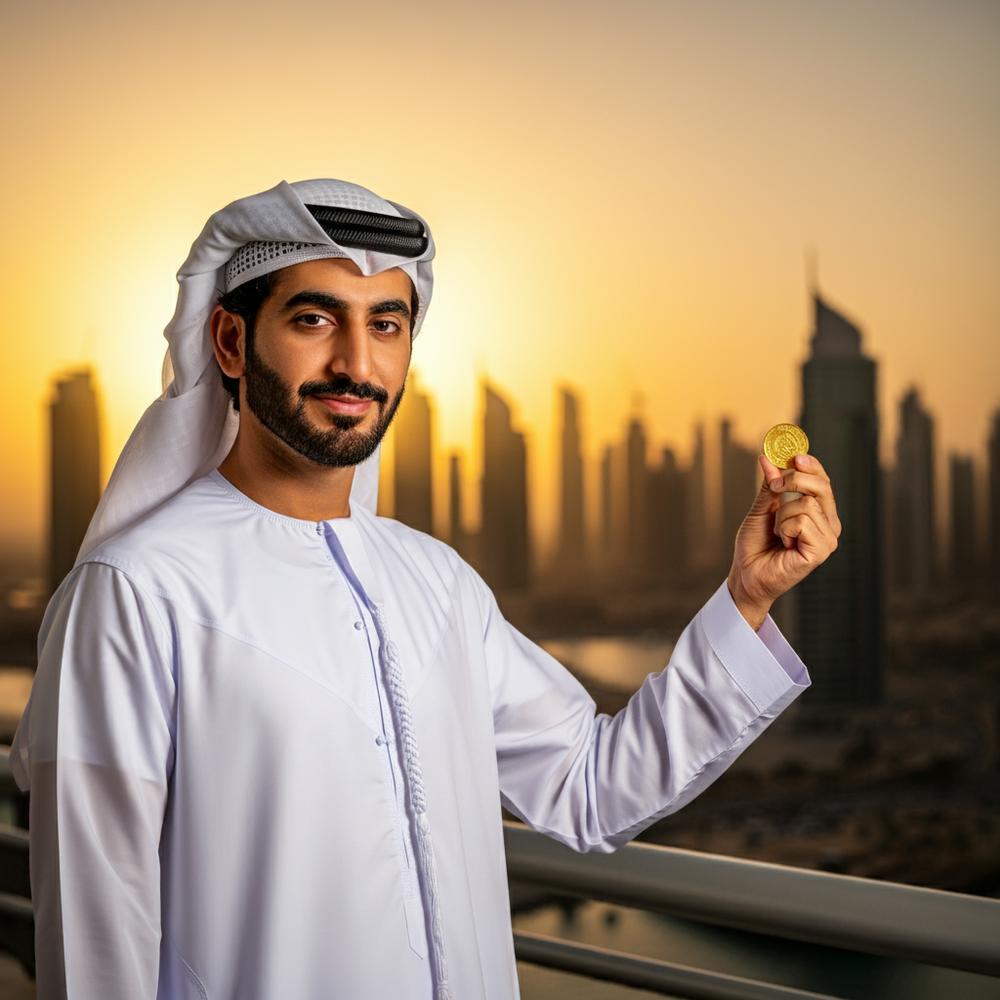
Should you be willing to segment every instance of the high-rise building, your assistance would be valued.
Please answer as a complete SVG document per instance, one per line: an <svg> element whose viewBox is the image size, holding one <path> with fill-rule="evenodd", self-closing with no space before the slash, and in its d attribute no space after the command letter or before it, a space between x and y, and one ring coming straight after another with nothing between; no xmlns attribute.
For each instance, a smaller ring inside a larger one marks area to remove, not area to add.
<svg viewBox="0 0 1000 1000"><path fill-rule="evenodd" d="M393 421L394 443L394 494L395 518L420 531L433 535L433 485L432 478L433 414L430 396L415 384L415 373L411 372L406 390Z"/></svg>
<svg viewBox="0 0 1000 1000"><path fill-rule="evenodd" d="M599 470L599 518L597 539L598 547L595 560L602 571L606 571L613 563L612 555L615 545L615 539L613 501L614 445L609 443L602 449Z"/></svg>
<svg viewBox="0 0 1000 1000"><path fill-rule="evenodd" d="M638 581L644 578L648 562L647 538L648 484L648 471L646 458L647 442L645 429L640 418L632 417L628 423L625 442L626 480L625 556L629 580Z"/></svg>
<svg viewBox="0 0 1000 1000"><path fill-rule="evenodd" d="M467 536L462 519L462 458L460 452L454 451L448 454L449 494L449 525L447 541L466 561L470 561L470 553Z"/></svg>
<svg viewBox="0 0 1000 1000"><path fill-rule="evenodd" d="M601 478L600 539L601 550L598 554L598 561L602 572L611 575L620 582L632 577L629 567L629 487L628 437L607 444L603 450L600 470Z"/></svg>
<svg viewBox="0 0 1000 1000"><path fill-rule="evenodd" d="M647 570L650 581L654 584L672 586L679 584L685 577L688 561L685 505L687 498L687 487L685 471L678 464L673 448L662 447L660 464L650 469L648 477Z"/></svg>
<svg viewBox="0 0 1000 1000"><path fill-rule="evenodd" d="M892 552L889 581L892 590L907 594L911 599L924 600L930 597L938 578L935 554L935 531L934 423L930 414L921 403L918 390L912 386L904 395L900 405L899 426L895 451L895 464L892 474L892 495L890 499Z"/></svg>
<svg viewBox="0 0 1000 1000"><path fill-rule="evenodd" d="M688 539L689 564L694 571L714 568L717 558L716 534L708 516L706 476L707 469L704 426L699 420L694 426L693 435L692 457L687 478L688 494L685 505L686 515L686 531Z"/></svg>
<svg viewBox="0 0 1000 1000"><path fill-rule="evenodd" d="M988 592L992 598L1000 600L1000 407L992 413L987 449L988 477L987 502L988 506L987 517L988 543L987 574Z"/></svg>
<svg viewBox="0 0 1000 1000"><path fill-rule="evenodd" d="M794 643L799 654L808 665L813 683L806 697L810 703L860 703L881 701L885 656L884 592L880 534L881 478L878 459L877 365L862 352L862 331L813 292L814 320L810 355L802 367L802 409L798 420L810 440L810 451L820 459L833 484L842 531L836 551L779 601L793 597Z"/></svg>
<svg viewBox="0 0 1000 1000"><path fill-rule="evenodd" d="M979 549L976 543L976 516L974 462L972 456L964 456L953 452L950 456L949 469L949 526L948 574L952 586L961 593L973 590L978 580L978 567Z"/></svg>
<svg viewBox="0 0 1000 1000"><path fill-rule="evenodd" d="M49 593L53 593L67 573L71 570L101 494L100 469L100 426L99 405L90 369L84 368L64 374L55 381L49 406L50 426Z"/></svg>
<svg viewBox="0 0 1000 1000"><path fill-rule="evenodd" d="M528 515L526 442L523 434L513 429L510 405L484 381L483 448L483 470L481 486L481 518L480 541L481 574L490 587L496 590L519 590L528 587L530 572L530 552Z"/></svg>
<svg viewBox="0 0 1000 1000"><path fill-rule="evenodd" d="M762 479L756 451L738 442L733 438L731 421L727 418L721 418L720 424L721 504L721 538L723 571L727 571L731 564L737 532L752 504Z"/></svg>
<svg viewBox="0 0 1000 1000"><path fill-rule="evenodd" d="M578 395L566 387L561 387L558 392L561 405L559 439L559 516L555 557L556 567L561 573L577 573L584 567L586 560L584 473L580 419L580 404Z"/></svg>

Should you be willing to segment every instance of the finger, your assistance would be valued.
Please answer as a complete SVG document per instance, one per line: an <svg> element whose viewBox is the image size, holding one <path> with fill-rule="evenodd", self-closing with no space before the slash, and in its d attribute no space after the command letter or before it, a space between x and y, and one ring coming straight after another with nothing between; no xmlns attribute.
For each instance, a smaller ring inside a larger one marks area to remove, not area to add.
<svg viewBox="0 0 1000 1000"><path fill-rule="evenodd" d="M758 454L758 460L763 472L765 481L769 482L773 479L782 475L783 470L774 465L767 457L765 453Z"/></svg>
<svg viewBox="0 0 1000 1000"><path fill-rule="evenodd" d="M825 515L836 535L840 535L841 525L830 481L825 475L814 474L796 470L787 470L783 476L783 484L779 491L797 491L805 495L815 496L819 501Z"/></svg>
<svg viewBox="0 0 1000 1000"><path fill-rule="evenodd" d="M818 521L807 513L802 513L782 521L781 532L782 541L785 548L792 548L798 539L798 548L809 561L822 562L839 546L828 526L824 529L823 518Z"/></svg>
<svg viewBox="0 0 1000 1000"><path fill-rule="evenodd" d="M774 530L776 535L781 522L786 519L804 513L813 516L831 536L836 537L838 533L836 526L831 523L819 498L810 494L806 494L801 497L782 504L775 513L775 521Z"/></svg>
<svg viewBox="0 0 1000 1000"><path fill-rule="evenodd" d="M807 472L818 474L829 478L823 465L815 455L807 453L793 456L791 464L794 468Z"/></svg>

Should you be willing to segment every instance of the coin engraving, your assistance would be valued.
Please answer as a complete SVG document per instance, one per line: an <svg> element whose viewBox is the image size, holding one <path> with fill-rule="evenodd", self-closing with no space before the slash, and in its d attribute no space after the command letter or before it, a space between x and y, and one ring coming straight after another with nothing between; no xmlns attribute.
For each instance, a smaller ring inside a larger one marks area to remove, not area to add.
<svg viewBox="0 0 1000 1000"><path fill-rule="evenodd" d="M764 437L763 450L767 458L777 467L781 469L789 468L795 455L808 453L809 442L804 430L795 424L787 423L779 423L770 428Z"/></svg>

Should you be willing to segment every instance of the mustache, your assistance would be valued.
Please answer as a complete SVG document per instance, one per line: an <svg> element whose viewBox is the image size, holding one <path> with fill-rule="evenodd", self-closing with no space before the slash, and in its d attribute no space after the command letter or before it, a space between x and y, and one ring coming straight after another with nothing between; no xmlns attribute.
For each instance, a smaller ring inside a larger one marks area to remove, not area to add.
<svg viewBox="0 0 1000 1000"><path fill-rule="evenodd" d="M384 389L368 384L357 384L350 380L339 380L327 383L315 382L307 383L300 387L300 395L304 396L315 395L342 395L347 394L355 396L361 399L373 399L381 403L387 402L388 394Z"/></svg>

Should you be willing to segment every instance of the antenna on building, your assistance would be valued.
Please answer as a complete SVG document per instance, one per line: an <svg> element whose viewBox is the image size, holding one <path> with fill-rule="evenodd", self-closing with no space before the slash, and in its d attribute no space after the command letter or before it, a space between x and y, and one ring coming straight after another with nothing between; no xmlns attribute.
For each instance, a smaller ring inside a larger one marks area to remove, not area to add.
<svg viewBox="0 0 1000 1000"><path fill-rule="evenodd" d="M815 248L811 246L806 248L805 253L806 279L811 296L818 295L818 255Z"/></svg>

